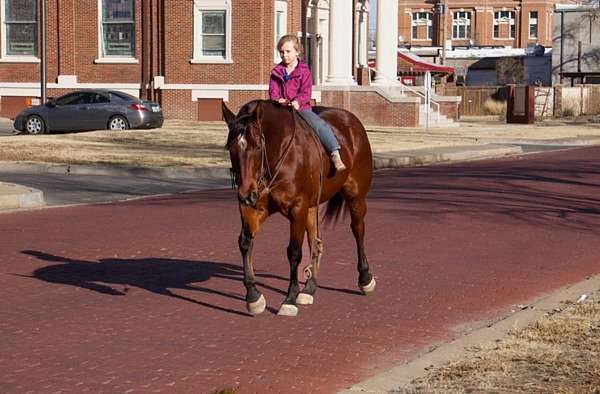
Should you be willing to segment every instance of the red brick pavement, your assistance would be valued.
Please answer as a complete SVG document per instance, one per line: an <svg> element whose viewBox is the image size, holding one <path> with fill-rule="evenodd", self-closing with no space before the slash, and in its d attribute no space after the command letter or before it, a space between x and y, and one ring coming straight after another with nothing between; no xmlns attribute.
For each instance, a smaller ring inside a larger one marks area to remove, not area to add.
<svg viewBox="0 0 600 394"><path fill-rule="evenodd" d="M357 294L353 240L346 224L326 231L324 266L315 305L301 308L298 318L284 318L273 315L287 290L286 222L277 216L270 219L258 236L255 253L259 279L270 309L254 319L246 314L237 239L238 216L231 191L212 191L140 200L134 202L41 210L0 215L0 393L164 392L195 393L234 387L238 392L329 393L348 386L464 332L469 327L510 312L511 307L597 272L600 234L598 148L542 155L521 159L379 172L370 199L367 233L367 252L379 285L373 298Z"/></svg>

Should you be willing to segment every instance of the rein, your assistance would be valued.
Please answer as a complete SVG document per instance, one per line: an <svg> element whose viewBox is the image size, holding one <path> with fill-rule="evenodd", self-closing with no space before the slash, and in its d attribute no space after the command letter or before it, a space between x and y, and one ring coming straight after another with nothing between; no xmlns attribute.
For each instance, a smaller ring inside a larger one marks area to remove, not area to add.
<svg viewBox="0 0 600 394"><path fill-rule="evenodd" d="M296 135L296 122L293 111L291 112L293 128L292 135L283 153L276 162L273 174L271 174L271 169L268 160L265 137L261 125L257 122L260 133L261 166L260 173L257 184L259 196L270 193L284 161L290 151ZM231 167L230 172L232 187L235 191L237 184L236 180L237 176L236 172Z"/></svg>

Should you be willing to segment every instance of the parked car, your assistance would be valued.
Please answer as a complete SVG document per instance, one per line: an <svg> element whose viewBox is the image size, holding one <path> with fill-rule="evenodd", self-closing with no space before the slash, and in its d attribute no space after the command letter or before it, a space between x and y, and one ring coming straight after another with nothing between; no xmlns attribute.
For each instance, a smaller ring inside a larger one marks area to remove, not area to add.
<svg viewBox="0 0 600 394"><path fill-rule="evenodd" d="M160 128L163 123L163 114L160 105L155 102L143 100L116 90L96 90L83 90L75 91L49 101L44 105L33 106L24 110L15 118L14 125L15 129L36 135L54 131L83 131L107 129L112 130L126 130L132 128Z"/></svg>

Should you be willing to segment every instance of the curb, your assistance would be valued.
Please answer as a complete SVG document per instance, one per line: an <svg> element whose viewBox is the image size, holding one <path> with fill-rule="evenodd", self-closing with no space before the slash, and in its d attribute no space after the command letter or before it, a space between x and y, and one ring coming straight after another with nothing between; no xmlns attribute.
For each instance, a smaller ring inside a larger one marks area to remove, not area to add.
<svg viewBox="0 0 600 394"><path fill-rule="evenodd" d="M230 178L230 173L229 168L221 167L143 167L121 166L99 165L81 165L59 164L35 163L19 163L5 162L1 164L2 172L22 173L51 174L97 175L114 176L154 177L158 178L179 179L214 178L220 179Z"/></svg>
<svg viewBox="0 0 600 394"><path fill-rule="evenodd" d="M577 283L560 288L547 295L535 299L513 314L501 317L496 321L479 328L475 329L456 339L440 345L413 360L392 368L387 371L338 392L338 394L377 393L386 393L404 388L409 389L412 381L426 375L429 369L443 366L447 363L468 355L466 349L473 346L495 341L506 336L510 330L523 328L547 314L552 313L566 300L576 300L581 294L589 294L600 289L600 275L595 275Z"/></svg>
<svg viewBox="0 0 600 394"><path fill-rule="evenodd" d="M483 146L461 146L433 148L409 151L400 151L376 153L373 160L375 169L407 167L453 161L464 161L491 158L513 155L522 154L524 150L519 146L489 145Z"/></svg>
<svg viewBox="0 0 600 394"><path fill-rule="evenodd" d="M0 210L4 210L28 208L34 208L44 206L45 202L43 192L39 190L10 183L0 182Z"/></svg>
<svg viewBox="0 0 600 394"><path fill-rule="evenodd" d="M2 171L16 173L97 175L114 176L125 176L148 177L175 179L189 179L206 178L227 179L231 176L229 168L219 166L211 167L138 167L128 166L60 164L38 163L24 163L0 162ZM406 167L452 161L463 161L499 157L509 155L523 154L523 150L518 146L490 145L477 146L459 146L421 149L417 150L384 152L373 154L373 165L374 169Z"/></svg>

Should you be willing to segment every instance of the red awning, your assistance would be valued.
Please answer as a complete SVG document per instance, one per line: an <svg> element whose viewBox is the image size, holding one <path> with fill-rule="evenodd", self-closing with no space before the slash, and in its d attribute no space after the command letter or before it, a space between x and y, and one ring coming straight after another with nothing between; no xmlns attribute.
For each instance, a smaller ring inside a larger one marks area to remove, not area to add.
<svg viewBox="0 0 600 394"><path fill-rule="evenodd" d="M429 62L418 56L414 54L407 52L402 52L398 51L398 60L411 64L412 71L417 73L432 72L444 73L451 74L455 74L455 69L452 67L440 65ZM371 60L367 63L371 68L376 66L375 60Z"/></svg>

